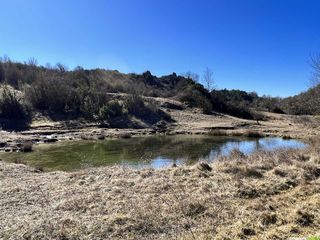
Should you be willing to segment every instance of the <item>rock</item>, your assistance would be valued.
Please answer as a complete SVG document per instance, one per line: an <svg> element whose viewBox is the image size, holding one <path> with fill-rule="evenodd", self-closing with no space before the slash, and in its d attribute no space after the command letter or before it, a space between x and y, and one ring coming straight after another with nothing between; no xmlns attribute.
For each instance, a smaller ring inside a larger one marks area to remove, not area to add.
<svg viewBox="0 0 320 240"><path fill-rule="evenodd" d="M7 143L5 142L0 142L0 147L3 148L7 146Z"/></svg>
<svg viewBox="0 0 320 240"><path fill-rule="evenodd" d="M155 124L152 126L152 129L157 132L165 132L167 130L168 126L166 121L162 120L159 121Z"/></svg>
<svg viewBox="0 0 320 240"><path fill-rule="evenodd" d="M255 231L253 229L247 228L242 228L242 233L246 236L251 236L255 235Z"/></svg>
<svg viewBox="0 0 320 240"><path fill-rule="evenodd" d="M298 211L297 214L296 223L300 225L301 226L305 227L311 225L313 223L314 219L314 215L311 214L307 212Z"/></svg>
<svg viewBox="0 0 320 240"><path fill-rule="evenodd" d="M44 143L53 143L58 141L58 139L54 138L46 138L42 141L44 141Z"/></svg>
<svg viewBox="0 0 320 240"><path fill-rule="evenodd" d="M37 166L39 167L35 167L34 170L35 173L39 173L44 172L44 171L43 167Z"/></svg>
<svg viewBox="0 0 320 240"><path fill-rule="evenodd" d="M15 145L19 148L22 148L23 146L23 144L22 143L18 143Z"/></svg>
<svg viewBox="0 0 320 240"><path fill-rule="evenodd" d="M169 109L178 110L183 110L184 108L183 106L168 102L166 102L162 104L161 107Z"/></svg>
<svg viewBox="0 0 320 240"><path fill-rule="evenodd" d="M105 136L103 135L98 135L97 138L99 140L104 140L105 138Z"/></svg>
<svg viewBox="0 0 320 240"><path fill-rule="evenodd" d="M118 135L119 138L123 138L126 139L131 138L131 134L129 133L122 133Z"/></svg>

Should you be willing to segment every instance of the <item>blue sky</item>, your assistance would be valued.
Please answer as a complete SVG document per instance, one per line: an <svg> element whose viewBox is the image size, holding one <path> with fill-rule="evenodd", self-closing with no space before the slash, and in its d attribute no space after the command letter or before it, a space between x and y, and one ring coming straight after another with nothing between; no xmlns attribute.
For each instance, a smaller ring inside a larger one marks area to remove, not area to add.
<svg viewBox="0 0 320 240"><path fill-rule="evenodd" d="M117 69L123 72L133 72L140 73L147 70L158 76L175 72L179 74L190 70L201 74L206 67L210 67L214 73L216 84L220 88L239 89L277 96L286 96L296 94L308 87L311 71L308 62L310 55L320 52L320 1L316 0L165 0L30 0L0 0L1 11L0 30L0 55L6 54L14 60L24 61L34 56L40 64L61 62L72 68L78 65L88 68L97 68Z"/></svg>

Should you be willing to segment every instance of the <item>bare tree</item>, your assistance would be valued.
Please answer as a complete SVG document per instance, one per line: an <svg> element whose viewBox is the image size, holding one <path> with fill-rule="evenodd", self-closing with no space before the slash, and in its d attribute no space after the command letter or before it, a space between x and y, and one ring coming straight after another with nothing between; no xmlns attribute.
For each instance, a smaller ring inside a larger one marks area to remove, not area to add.
<svg viewBox="0 0 320 240"><path fill-rule="evenodd" d="M310 57L310 64L313 69L313 74L311 79L311 83L313 87L319 85L320 83L320 54L318 54Z"/></svg>
<svg viewBox="0 0 320 240"><path fill-rule="evenodd" d="M5 55L1 58L1 62L6 63L10 63L11 61L11 59L6 55Z"/></svg>
<svg viewBox="0 0 320 240"><path fill-rule="evenodd" d="M32 57L28 60L27 64L31 66L36 67L38 64L38 62L36 58Z"/></svg>
<svg viewBox="0 0 320 240"><path fill-rule="evenodd" d="M64 72L68 71L68 67L65 65L61 63L57 63L56 66L56 67L60 72Z"/></svg>
<svg viewBox="0 0 320 240"><path fill-rule="evenodd" d="M214 87L214 83L213 72L211 69L207 67L204 72L203 77L203 81L205 85L205 86L208 90L210 92L212 91Z"/></svg>
<svg viewBox="0 0 320 240"><path fill-rule="evenodd" d="M196 73L189 71L183 74L182 75L187 78L191 79L195 82L198 83L200 79L200 76Z"/></svg>
<svg viewBox="0 0 320 240"><path fill-rule="evenodd" d="M2 62L0 60L0 82L4 82L5 80L5 70Z"/></svg>

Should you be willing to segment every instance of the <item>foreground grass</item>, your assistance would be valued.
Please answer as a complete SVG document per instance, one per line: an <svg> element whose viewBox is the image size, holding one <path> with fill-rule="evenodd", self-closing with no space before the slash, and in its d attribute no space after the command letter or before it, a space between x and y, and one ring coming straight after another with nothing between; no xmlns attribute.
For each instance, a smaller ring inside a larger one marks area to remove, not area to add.
<svg viewBox="0 0 320 240"><path fill-rule="evenodd" d="M191 167L174 167L162 170L132 170L118 167L90 169L76 172L40 172L23 165L0 162L0 239L286 239L290 237L320 236L320 151L313 146L306 150L282 150L275 152L259 152L247 157L236 151L228 158L222 158L216 163L209 166L202 164Z"/></svg>

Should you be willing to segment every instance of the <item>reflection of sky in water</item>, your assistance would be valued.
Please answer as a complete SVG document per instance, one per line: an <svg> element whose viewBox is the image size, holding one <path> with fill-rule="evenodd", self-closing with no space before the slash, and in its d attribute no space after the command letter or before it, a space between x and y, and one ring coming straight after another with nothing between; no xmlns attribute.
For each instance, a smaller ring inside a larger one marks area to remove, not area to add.
<svg viewBox="0 0 320 240"><path fill-rule="evenodd" d="M296 148L294 149L302 148L306 147L306 144L296 140L285 140L281 138L262 138L264 139L259 139L243 141L233 141L227 142L217 149L212 149L207 159L211 162L213 160L219 156L226 156L230 154L232 150L233 150L237 149L246 154L250 154L258 150L262 150L269 151L279 149L289 149Z"/></svg>
<svg viewBox="0 0 320 240"><path fill-rule="evenodd" d="M30 153L3 153L6 160L11 161L18 159L33 166L40 166L50 170L66 170L68 171L83 168L111 165L121 165L136 168L148 167L155 168L162 168L170 166L174 163L178 165L185 164L193 164L200 160L206 160L213 161L220 155L225 156L229 154L232 150L237 149L246 154L249 154L257 150L273 150L281 148L302 148L307 145L297 140L285 140L281 138L272 138L254 139L230 137L188 136L153 136L149 137L100 141L63 143L52 145L43 145L35 146L34 151Z"/></svg>
<svg viewBox="0 0 320 240"><path fill-rule="evenodd" d="M182 159L171 159L166 157L162 157L161 156L151 159L151 161L148 161L137 163L134 164L128 161L122 161L122 165L126 165L125 166L138 168L149 167L153 168L158 169L164 168L172 166L174 163L178 165L180 165L184 163L186 159L180 158Z"/></svg>
<svg viewBox="0 0 320 240"><path fill-rule="evenodd" d="M250 154L260 150L269 151L280 149L297 149L306 147L305 143L295 140L285 140L281 138L263 138L265 139L243 140L230 140L223 144L218 146L213 145L211 150L208 156L204 157L199 156L199 160L204 160L213 161L219 156L227 156L235 149L239 150L245 154ZM133 164L128 161L123 161L122 164L124 165L138 168L149 167L157 169L171 166L174 163L178 165L184 164L188 159L184 158L180 158L174 159L166 157L161 156L157 156L152 159L144 159L146 160L139 163Z"/></svg>

